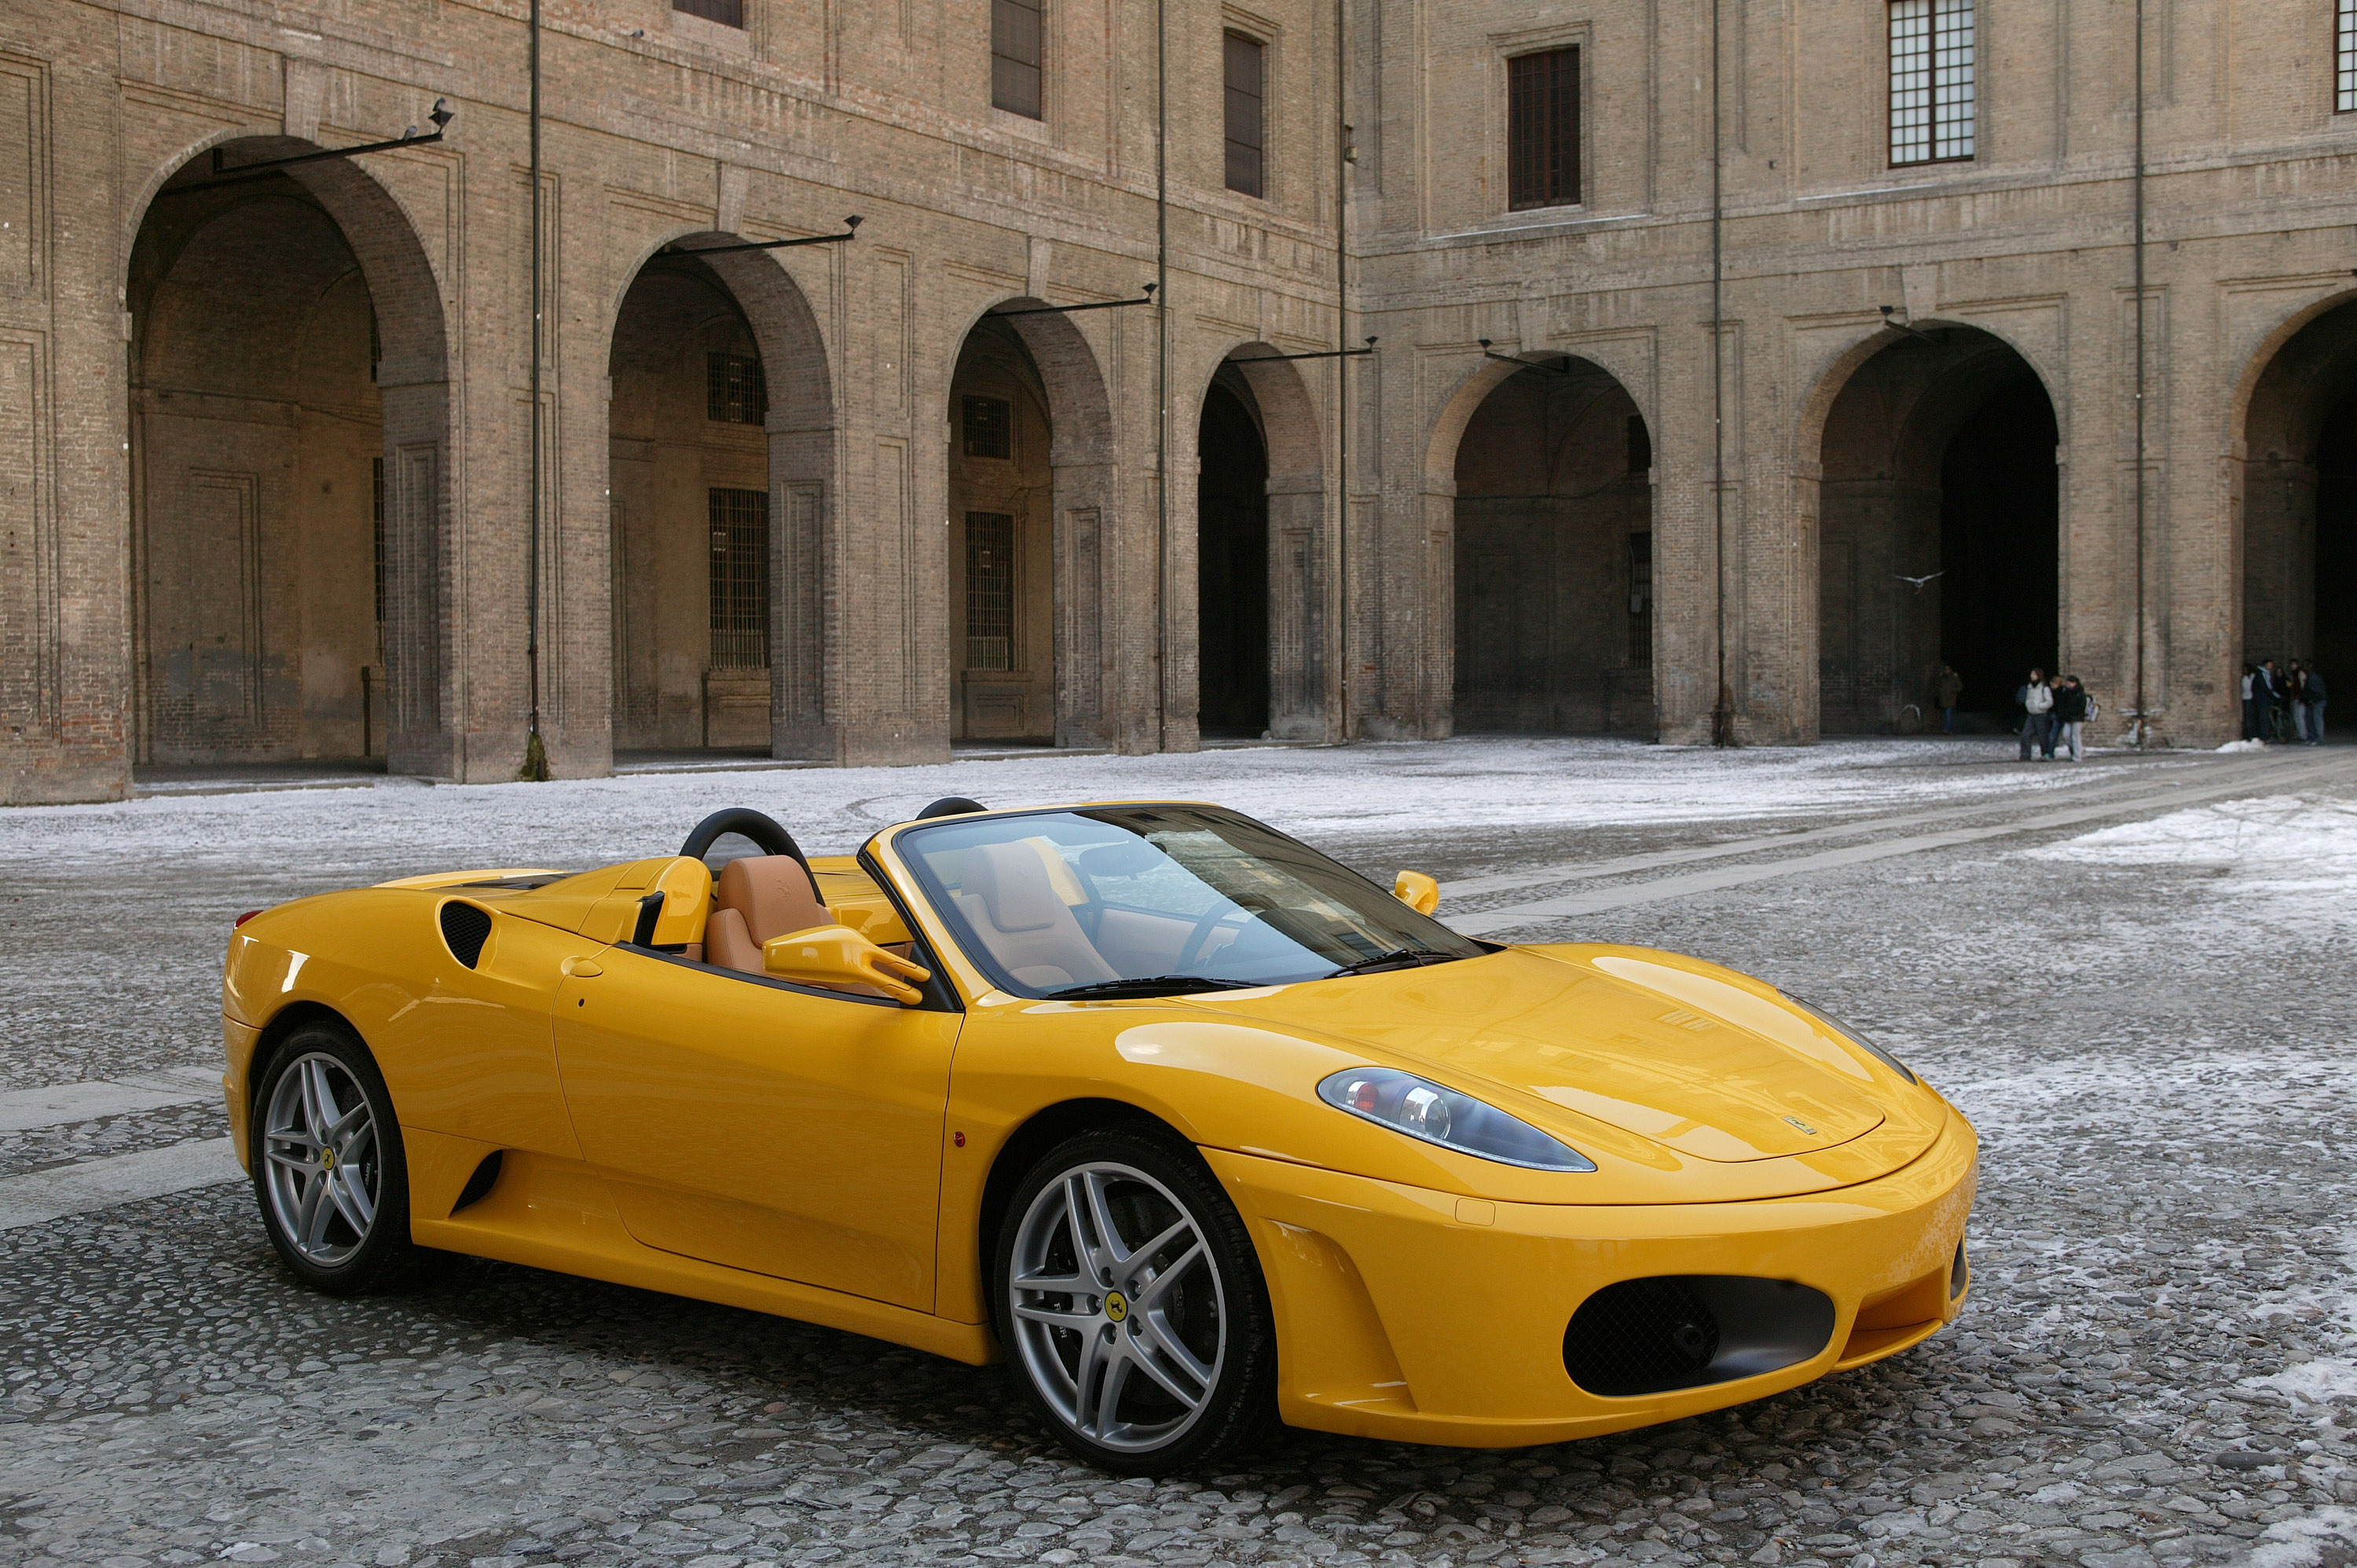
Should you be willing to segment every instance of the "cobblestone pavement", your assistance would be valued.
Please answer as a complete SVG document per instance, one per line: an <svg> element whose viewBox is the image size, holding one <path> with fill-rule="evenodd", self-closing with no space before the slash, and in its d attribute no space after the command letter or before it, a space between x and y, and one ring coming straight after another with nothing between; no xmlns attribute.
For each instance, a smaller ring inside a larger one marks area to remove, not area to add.
<svg viewBox="0 0 2357 1568"><path fill-rule="evenodd" d="M1910 1354L1727 1412L1601 1440L1502 1454L1411 1447L1287 1432L1225 1473L1118 1482L1061 1458L996 1369L971 1369L823 1329L503 1265L467 1263L405 1294L339 1302L295 1288L263 1241L247 1188L223 1185L0 1235L0 1565L264 1562L372 1564L891 1563L1620 1563L2169 1568L2246 1559L2269 1568L2357 1563L2357 1322L2352 1320L2357 917L2345 884L2252 877L2233 863L2165 864L2075 853L2095 829L2040 830L2030 800L2018 834L1589 915L1555 933L1661 944L1754 971L1871 1029L1973 1116L1986 1141L1971 1304L1958 1326ZM226 909L312 886L415 868L398 845L359 851L251 812L258 873L220 852L146 847L110 875L92 870L136 814L7 818L16 872L0 907L0 1089L77 1080L209 1058ZM1405 862L1445 876L1671 849L1795 824L1736 815L1655 829L1640 819L1437 835L1379 823L1319 841L1383 875ZM220 1133L214 1108L183 1106L0 1136L0 1176ZM2356 819L2357 764L2305 781L2271 815L2221 813L2222 843L2251 824L2308 843ZM2119 779L2239 776L2116 762ZM1928 770L1870 754L1896 783ZM2284 793L2253 764L2253 796Z"/></svg>

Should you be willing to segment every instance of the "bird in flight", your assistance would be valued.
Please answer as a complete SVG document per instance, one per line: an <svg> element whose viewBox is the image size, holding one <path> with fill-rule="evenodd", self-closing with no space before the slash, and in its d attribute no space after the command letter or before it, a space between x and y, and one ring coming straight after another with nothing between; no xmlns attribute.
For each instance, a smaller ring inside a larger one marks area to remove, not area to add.
<svg viewBox="0 0 2357 1568"><path fill-rule="evenodd" d="M1897 579L1909 584L1920 592L1929 582L1944 575L1944 568L1941 571L1921 576L1910 576L1903 575L1894 574Z"/></svg>

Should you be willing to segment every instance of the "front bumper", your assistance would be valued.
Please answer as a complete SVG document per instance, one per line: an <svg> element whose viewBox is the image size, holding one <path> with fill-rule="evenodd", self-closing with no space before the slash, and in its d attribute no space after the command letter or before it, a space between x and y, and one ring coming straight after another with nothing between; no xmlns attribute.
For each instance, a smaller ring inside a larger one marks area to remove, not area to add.
<svg viewBox="0 0 2357 1568"><path fill-rule="evenodd" d="M1281 1416L1292 1425L1378 1438L1480 1448L1549 1443L1660 1423L1749 1402L1910 1348L1953 1320L1964 1301L1962 1273L1953 1274L1975 1187L1977 1138L1953 1112L1933 1146L1900 1171L1836 1192L1753 1202L1643 1206L1565 1206L1494 1203L1225 1151L1202 1151L1252 1228L1269 1284L1279 1341ZM1585 1298L1609 1284L1663 1275L1731 1275L1799 1282L1823 1292L1835 1303L1834 1332L1821 1353L1776 1371L1658 1394L1605 1398L1574 1383L1563 1357L1566 1326Z"/></svg>

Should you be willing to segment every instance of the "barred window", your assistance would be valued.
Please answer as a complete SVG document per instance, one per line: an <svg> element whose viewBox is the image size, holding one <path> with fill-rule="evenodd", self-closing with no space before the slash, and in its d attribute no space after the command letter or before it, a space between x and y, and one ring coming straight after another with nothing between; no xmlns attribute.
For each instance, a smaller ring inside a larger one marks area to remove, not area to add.
<svg viewBox="0 0 2357 1568"><path fill-rule="evenodd" d="M1037 119L1042 118L1043 14L1043 0L992 0L992 102L996 108Z"/></svg>
<svg viewBox="0 0 2357 1568"><path fill-rule="evenodd" d="M1515 210L1577 203L1581 200L1579 48L1568 48L1512 58L1508 63L1508 120L1509 206Z"/></svg>
<svg viewBox="0 0 2357 1568"><path fill-rule="evenodd" d="M1976 67L1975 0L1892 0L1889 8L1889 156L1893 166L1970 159L1975 153Z"/></svg>
<svg viewBox="0 0 2357 1568"><path fill-rule="evenodd" d="M761 364L757 356L714 350L707 355L707 418L714 422L760 424L766 422L766 388Z"/></svg>
<svg viewBox="0 0 2357 1568"><path fill-rule="evenodd" d="M769 508L767 492L758 490L714 489L709 491L710 554L710 663L716 667L766 667L769 662Z"/></svg>
<svg viewBox="0 0 2357 1568"><path fill-rule="evenodd" d="M1013 515L1006 513L970 511L966 514L965 598L966 602L966 669L979 671L1005 671L1013 669L1015 589Z"/></svg>
<svg viewBox="0 0 2357 1568"><path fill-rule="evenodd" d="M372 511L374 610L377 659L382 662L383 648L383 627L386 605L385 510L386 494L384 459L379 456L371 459L372 474Z"/></svg>
<svg viewBox="0 0 2357 1568"><path fill-rule="evenodd" d="M744 0L673 0L673 10L739 28L745 27Z"/></svg>
<svg viewBox="0 0 2357 1568"><path fill-rule="evenodd" d="M1011 458L1012 407L1007 400L965 394L963 401L963 449L965 456L1001 459Z"/></svg>
<svg viewBox="0 0 2357 1568"><path fill-rule="evenodd" d="M2357 112L2357 0L2337 0L2336 52L2336 112Z"/></svg>
<svg viewBox="0 0 2357 1568"><path fill-rule="evenodd" d="M1230 31L1223 35L1225 183L1228 189L1256 198L1263 197L1265 141L1265 49L1261 41Z"/></svg>
<svg viewBox="0 0 2357 1568"><path fill-rule="evenodd" d="M1652 532L1640 530L1628 535L1628 556L1630 586L1627 662L1631 667L1648 668L1652 664Z"/></svg>

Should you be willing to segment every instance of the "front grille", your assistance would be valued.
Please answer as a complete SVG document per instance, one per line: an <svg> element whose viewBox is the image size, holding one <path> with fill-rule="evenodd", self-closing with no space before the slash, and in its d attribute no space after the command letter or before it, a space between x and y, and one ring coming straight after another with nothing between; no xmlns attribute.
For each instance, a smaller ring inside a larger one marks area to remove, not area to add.
<svg viewBox="0 0 2357 1568"><path fill-rule="evenodd" d="M469 970L476 967L492 928L492 918L488 910L468 903L454 901L443 905L438 920L444 939L454 957Z"/></svg>
<svg viewBox="0 0 2357 1568"><path fill-rule="evenodd" d="M1823 1292L1792 1282L1734 1276L1663 1276L1612 1283L1589 1297L1571 1317L1564 1339L1565 1366L1575 1383L1590 1393L1620 1398L1656 1393L1752 1377L1807 1361L1820 1354L1831 1338L1835 1316L1833 1302Z"/></svg>

